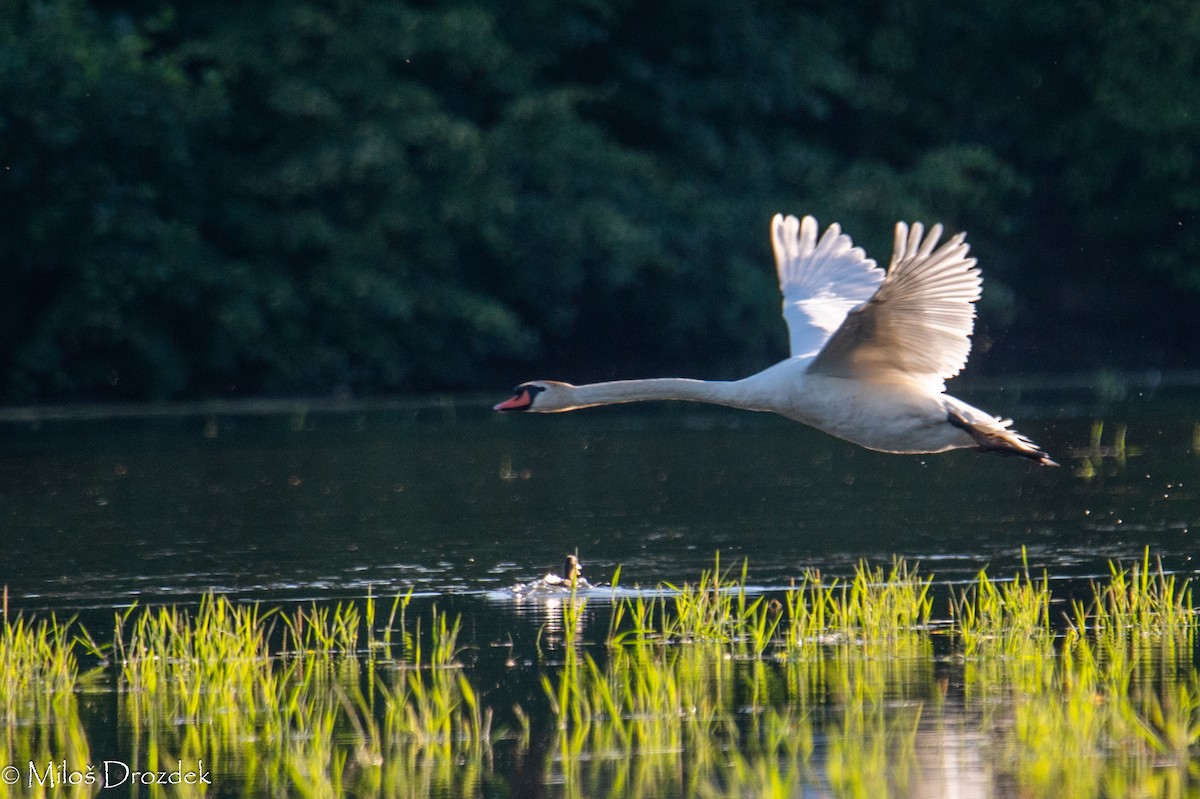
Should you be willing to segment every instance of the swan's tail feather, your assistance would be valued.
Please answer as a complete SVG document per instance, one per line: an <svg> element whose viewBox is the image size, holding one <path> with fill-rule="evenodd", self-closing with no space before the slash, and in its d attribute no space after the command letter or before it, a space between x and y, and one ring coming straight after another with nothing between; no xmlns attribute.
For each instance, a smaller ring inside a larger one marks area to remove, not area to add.
<svg viewBox="0 0 1200 799"><path fill-rule="evenodd" d="M971 419L955 406L948 406L947 411L950 424L968 433L976 442L978 451L1006 456L1021 457L1046 466L1060 466L1046 452L1025 436L1011 429L1012 420L993 417Z"/></svg>

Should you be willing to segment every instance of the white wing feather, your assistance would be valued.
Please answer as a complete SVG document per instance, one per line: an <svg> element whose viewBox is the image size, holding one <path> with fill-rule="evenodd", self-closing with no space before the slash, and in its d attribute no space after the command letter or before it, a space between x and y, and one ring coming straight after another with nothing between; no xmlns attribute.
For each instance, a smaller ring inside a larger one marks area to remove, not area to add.
<svg viewBox="0 0 1200 799"><path fill-rule="evenodd" d="M849 312L872 297L884 279L884 272L833 223L817 241L818 226L814 217L806 216L802 221L793 216L776 215L772 221L772 241L783 299L783 315L789 327L791 357L811 357L817 354L843 322Z"/></svg>
<svg viewBox="0 0 1200 799"><path fill-rule="evenodd" d="M956 374L963 368L969 355L975 316L974 302L980 297L982 280L974 258L966 257L969 249L961 232L935 250L944 228L936 223L925 236L923 225L915 222L911 228L903 222L896 224L894 253L885 279L870 300L851 311L809 367L810 371L866 379L896 375L939 382Z"/></svg>

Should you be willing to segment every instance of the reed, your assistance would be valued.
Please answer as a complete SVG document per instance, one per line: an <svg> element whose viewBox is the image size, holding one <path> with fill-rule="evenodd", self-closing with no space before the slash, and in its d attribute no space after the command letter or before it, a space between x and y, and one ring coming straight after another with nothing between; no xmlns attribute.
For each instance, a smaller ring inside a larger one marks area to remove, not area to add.
<svg viewBox="0 0 1200 799"><path fill-rule="evenodd" d="M718 556L712 569L703 571L697 583L663 584L657 593L616 599L607 639L610 648L634 642L673 645L710 642L725 645L735 657L755 659L765 657L811 657L825 645L836 644L890 648L911 645L914 634L929 627L933 603L930 594L933 577L923 577L899 558L886 570L860 562L852 579L825 581L819 571L807 571L799 582L779 600L765 595L752 596L747 588L748 565L744 562L737 577L721 570Z"/></svg>
<svg viewBox="0 0 1200 799"><path fill-rule="evenodd" d="M56 617L33 619L5 614L0 635L0 757L3 766L36 763L39 769L65 759L73 763L89 763L91 748L79 709L80 695L96 688L98 674L95 670L81 671L77 648L91 646L90 636L72 621L62 622ZM44 788L40 785L13 784L0 780L0 798L11 796L38 797L65 793L64 789Z"/></svg>
<svg viewBox="0 0 1200 799"><path fill-rule="evenodd" d="M403 761L433 783L460 784L449 763L483 763L488 757L492 711L484 706L457 663L460 622L435 609L403 634L403 659L376 659L391 652L391 622L406 609L411 593L393 602L388 630L377 638L373 600L361 612L352 602L264 613L256 606L236 605L223 598L206 597L195 612L171 608L125 615L117 619L114 648L123 683L121 715L129 720L134 749L148 754L166 751L177 757L200 757L233 773L256 773L269 784L284 784L301 796L338 796L383 784L383 764Z"/></svg>
<svg viewBox="0 0 1200 799"><path fill-rule="evenodd" d="M995 695L1001 689L1005 700L1003 715L987 732L1004 748L998 762L1013 764L1008 776L1022 786L1025 795L1054 797L1117 796L1184 796L1200 782L1200 772L1195 761L1200 738L1200 690L1194 669L1180 680L1143 679L1151 675L1138 673L1130 690L1124 665L1068 657L1068 651L1051 663L1040 682L1025 684L1013 690L991 685L976 686L979 693ZM1138 671L1155 671L1155 664L1146 663Z"/></svg>
<svg viewBox="0 0 1200 799"><path fill-rule="evenodd" d="M711 570L703 570L697 583L664 583L653 598L640 595L620 601L610 629L609 644L616 645L632 640L643 642L652 641L664 644L715 642L741 646L749 642L766 644L770 637L761 631L774 629L764 614L765 600L761 597L750 599L746 589L747 564L743 563L740 578L732 578L729 571L721 572L719 553ZM621 623L627 617L630 624L625 630L620 629Z"/></svg>
<svg viewBox="0 0 1200 799"><path fill-rule="evenodd" d="M1165 573L1160 560L1152 565L1148 548L1144 551L1143 560L1128 567L1110 561L1110 579L1105 583L1092 582L1092 599L1089 605L1073 602L1073 626L1077 632L1089 631L1098 636L1107 636L1126 631L1142 637L1159 637L1184 638L1190 645L1194 640L1196 623L1190 583Z"/></svg>
<svg viewBox="0 0 1200 799"><path fill-rule="evenodd" d="M913 632L928 629L932 608L930 593L933 577L923 578L902 559L896 559L887 573L882 567L872 567L864 562L859 564L852 579L837 592L829 619L827 633L870 646L908 640Z"/></svg>
<svg viewBox="0 0 1200 799"><path fill-rule="evenodd" d="M76 652L76 637L72 629L72 622L60 622L56 616L35 620L18 615L14 618L6 616L0 638L0 722L13 722L23 717L31 708L26 705L40 696L68 693L74 690L79 678L79 667Z"/></svg>
<svg viewBox="0 0 1200 799"><path fill-rule="evenodd" d="M974 582L951 599L952 629L958 639L966 657L993 656L1043 656L1055 639L1050 616L1051 594L1048 575L1044 574L1038 579L1031 577L1026 560L1025 569L1006 581L991 580L984 569L980 571Z"/></svg>
<svg viewBox="0 0 1200 799"><path fill-rule="evenodd" d="M1005 580L982 573L951 597L950 636L939 635L942 654L933 656L932 580L898 559L885 568L861 563L846 580L806 571L791 590L772 597L750 588L748 565L723 570L719 559L695 581L615 598L603 649L588 649L588 604L573 592L560 604L563 658L537 665L550 719L548 755L534 767L559 796L861 796L908 792L919 780L954 779L971 758L997 763L998 778L1024 796L1185 795L1200 784L1200 684L1194 661L1195 624L1190 585L1168 574L1147 555L1128 568L1118 564L1056 623L1049 579L1025 569ZM210 595L193 608L133 608L115 617L111 640L98 641L74 621L8 616L0 633L0 730L7 762L89 760L85 698L92 691L114 691L123 752L145 769L200 759L226 777L223 792L317 796L417 797L490 793L497 744L531 758L534 721L518 708L516 733L495 730L493 700L464 658L461 620L436 609L408 619L411 592L383 604L371 593L365 601L274 610ZM24 788L0 787L0 797L32 795Z"/></svg>

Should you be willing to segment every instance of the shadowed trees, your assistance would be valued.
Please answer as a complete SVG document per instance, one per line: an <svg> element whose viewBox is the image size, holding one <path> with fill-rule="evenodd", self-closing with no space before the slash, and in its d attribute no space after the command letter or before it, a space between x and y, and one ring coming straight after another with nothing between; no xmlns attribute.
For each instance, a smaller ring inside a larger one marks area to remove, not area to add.
<svg viewBox="0 0 1200 799"><path fill-rule="evenodd" d="M1187 2L948 7L931 2L794 4L527 0L511 4L277 0L253 4L17 0L0 8L0 392L7 401L349 392L370 393L480 387L542 372L579 380L667 371L717 377L752 371L786 352L766 230L773 212L814 213L822 223L837 221L884 263L896 218L939 220L968 231L987 280L973 370L1195 366L1189 315L1200 291L1200 181L1197 168L1200 12Z"/></svg>

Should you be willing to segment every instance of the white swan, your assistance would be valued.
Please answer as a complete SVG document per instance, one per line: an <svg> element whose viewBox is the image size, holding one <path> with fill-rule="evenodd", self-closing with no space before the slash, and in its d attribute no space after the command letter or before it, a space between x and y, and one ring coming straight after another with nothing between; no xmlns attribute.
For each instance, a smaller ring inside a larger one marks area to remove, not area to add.
<svg viewBox="0 0 1200 799"><path fill-rule="evenodd" d="M522 383L495 411L561 412L592 406L648 400L686 400L773 412L873 450L894 453L932 453L971 447L984 451L1027 458L1044 465L1057 465L1044 450L1011 428L1012 420L998 418L945 393L944 380L957 374L967 362L982 279L961 232L936 249L944 227L936 223L926 235L922 223L896 223L894 253L886 274L833 223L819 239L816 219L776 215L772 221L772 241L783 298L783 314L790 333L791 357L755 375L737 381L708 381L674 378L618 381L579 385L543 380Z"/></svg>

